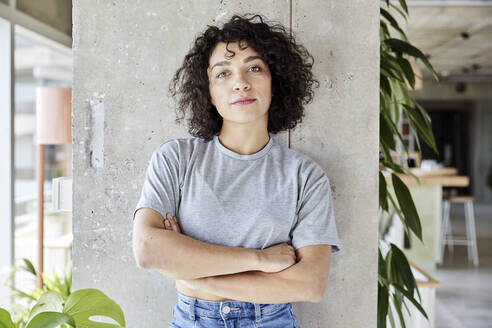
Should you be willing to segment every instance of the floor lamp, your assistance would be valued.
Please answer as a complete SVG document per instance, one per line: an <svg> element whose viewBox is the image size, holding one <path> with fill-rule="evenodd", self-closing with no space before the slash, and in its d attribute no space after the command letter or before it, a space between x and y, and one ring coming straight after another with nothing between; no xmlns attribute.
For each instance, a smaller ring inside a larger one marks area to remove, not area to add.
<svg viewBox="0 0 492 328"><path fill-rule="evenodd" d="M71 111L72 88L48 87L36 87L36 130L37 136L36 140L37 146L37 155L36 159L37 163L37 182L38 196L37 200L38 226L38 259L37 282L40 289L44 287L41 273L44 271L44 155L45 145L72 144Z"/></svg>

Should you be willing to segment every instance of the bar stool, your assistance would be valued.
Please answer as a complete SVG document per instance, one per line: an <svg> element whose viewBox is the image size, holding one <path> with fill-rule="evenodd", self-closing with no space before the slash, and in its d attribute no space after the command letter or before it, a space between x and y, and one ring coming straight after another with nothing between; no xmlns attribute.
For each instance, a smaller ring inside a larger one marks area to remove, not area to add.
<svg viewBox="0 0 492 328"><path fill-rule="evenodd" d="M453 252L453 245L467 245L468 256L468 260L472 259L475 267L479 264L478 252L476 240L476 234L474 214L474 196L445 196L443 200L443 212L441 232L441 247L440 262L442 265L445 247L447 244L451 252ZM457 204L463 204L465 212L466 234L466 238L453 238L452 233L450 217L450 208L452 203Z"/></svg>

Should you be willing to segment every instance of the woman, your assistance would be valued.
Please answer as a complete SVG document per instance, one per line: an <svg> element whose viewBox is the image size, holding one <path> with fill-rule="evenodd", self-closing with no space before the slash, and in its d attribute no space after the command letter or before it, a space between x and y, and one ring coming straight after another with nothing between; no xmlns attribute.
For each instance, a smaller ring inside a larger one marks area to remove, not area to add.
<svg viewBox="0 0 492 328"><path fill-rule="evenodd" d="M157 270L176 279L178 298L171 327L298 327L291 302L298 301L320 302L327 282L330 254L339 250L339 246L329 180L319 165L307 156L277 143L271 135L295 127L304 114L304 105L312 101L313 93L312 56L290 36L283 26L265 24L261 15L250 17L233 16L222 28L210 26L195 40L194 45L175 74L170 86L171 95L177 98L178 109L183 115L178 122L188 115L189 133L195 137L167 140L152 154L141 196L134 213L134 253L140 267Z"/></svg>

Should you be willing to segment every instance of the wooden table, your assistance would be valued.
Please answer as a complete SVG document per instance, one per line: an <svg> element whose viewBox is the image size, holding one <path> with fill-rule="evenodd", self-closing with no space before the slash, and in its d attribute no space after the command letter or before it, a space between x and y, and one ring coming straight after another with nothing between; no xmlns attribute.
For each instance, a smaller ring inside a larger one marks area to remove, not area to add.
<svg viewBox="0 0 492 328"><path fill-rule="evenodd" d="M450 167L446 167L441 169L433 170L422 170L413 168L409 170L420 179L420 185L440 185L443 187L467 187L469 184L469 176L461 176L457 175L457 169ZM397 174L400 179L408 186L419 185L419 184L413 176L406 174ZM391 175L385 178L388 184L392 184Z"/></svg>

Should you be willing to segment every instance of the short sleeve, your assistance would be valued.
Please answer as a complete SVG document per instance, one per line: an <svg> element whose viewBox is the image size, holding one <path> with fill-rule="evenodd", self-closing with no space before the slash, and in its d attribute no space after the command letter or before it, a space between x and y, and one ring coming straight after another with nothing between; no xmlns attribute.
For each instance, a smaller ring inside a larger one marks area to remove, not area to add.
<svg viewBox="0 0 492 328"><path fill-rule="evenodd" d="M137 210L141 208L151 208L159 212L165 218L167 212L176 217L179 206L180 192L179 171L179 152L174 141L167 141L158 148L152 155L146 171L144 183L141 192L140 198L133 212L133 220Z"/></svg>
<svg viewBox="0 0 492 328"><path fill-rule="evenodd" d="M305 184L298 207L297 214L297 221L291 231L292 246L296 249L306 246L321 244L327 244L332 245L332 253L339 252L340 248L334 213L333 200L329 180L323 170L316 164L310 171Z"/></svg>

